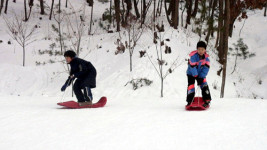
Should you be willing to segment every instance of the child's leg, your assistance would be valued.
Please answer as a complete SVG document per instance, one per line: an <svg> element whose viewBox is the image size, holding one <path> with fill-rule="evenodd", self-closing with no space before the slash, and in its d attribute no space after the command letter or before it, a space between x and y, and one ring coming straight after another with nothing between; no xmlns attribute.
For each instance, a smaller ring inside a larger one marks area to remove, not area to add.
<svg viewBox="0 0 267 150"><path fill-rule="evenodd" d="M93 100L92 91L91 93L91 88L89 87L85 87L84 90L84 97L85 101L92 101Z"/></svg>
<svg viewBox="0 0 267 150"><path fill-rule="evenodd" d="M211 101L211 97L209 87L207 83L206 78L204 78L203 83L201 85L202 95L204 102L209 103Z"/></svg>
<svg viewBox="0 0 267 150"><path fill-rule="evenodd" d="M187 92L187 96L186 100L188 103L189 105L191 103L195 95L195 87L194 86L195 82L195 78L192 76L187 75L188 79L188 85Z"/></svg>
<svg viewBox="0 0 267 150"><path fill-rule="evenodd" d="M76 80L73 87L74 91L75 94L78 100L78 102L84 102L85 100L84 101L84 96L81 89L82 89L80 80Z"/></svg>

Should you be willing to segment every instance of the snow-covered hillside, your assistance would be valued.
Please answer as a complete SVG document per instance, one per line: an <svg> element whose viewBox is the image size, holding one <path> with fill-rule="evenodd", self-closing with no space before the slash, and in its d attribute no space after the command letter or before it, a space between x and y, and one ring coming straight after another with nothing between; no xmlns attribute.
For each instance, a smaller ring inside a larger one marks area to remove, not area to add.
<svg viewBox="0 0 267 150"><path fill-rule="evenodd" d="M108 150L112 149L121 150L174 150L178 149L185 150L190 149L194 150L201 149L211 150L215 149L222 150L266 150L267 130L266 126L267 122L266 100L234 99L215 99L210 109L206 111L195 111L189 112L184 110L184 99L173 96L161 99L155 96L149 99L140 97L116 97L110 96L107 104L104 108L90 109L62 109L54 104L60 97L51 97L29 96L20 97L2 96L0 103L0 130L1 134L0 139L0 149L4 149L13 150L17 149L34 150L53 149L57 150L61 149L72 150L74 149L81 150L91 149L96 150Z"/></svg>
<svg viewBox="0 0 267 150"><path fill-rule="evenodd" d="M39 54L39 50L51 50L51 44L55 43L56 34L52 32L51 25L55 24L55 20L49 21L48 15L40 16L37 8L33 6L33 13L30 21L31 25L39 25L36 36L37 41L27 47L26 56L26 66L22 67L22 48L8 35L4 17L11 19L13 10L18 13L23 11L23 1L17 1L17 4L10 2L9 13L0 17L0 69L0 149L94 149L98 150L111 149L125 149L134 150L147 149L151 150L160 149L247 149L266 149L267 133L267 109L267 75L266 47L267 35L267 18L262 16L262 11L248 11L248 18L245 23L240 36L248 46L250 52L254 52L257 56L244 60L239 59L237 71L231 75L234 64L234 58L230 56L228 62L227 78L224 99L220 99L221 77L216 76L220 66L217 62L214 48L209 46L207 51L210 55L211 67L207 79L211 92L212 100L210 109L206 111L190 112L184 110L187 85L186 71L188 54L195 49L199 37L188 29L180 28L176 30L169 28L166 22L166 32L162 35L163 39L170 39L164 43L173 49L171 54L163 54L169 66L177 58L178 67L164 80L164 97L160 99L160 80L152 64L147 56L140 58L139 51L146 50L151 59L156 63L156 49L152 39L153 35L151 31L145 30L137 45L133 55L133 71L130 73L129 54L127 50L122 54L115 55L117 45L115 43L119 37L118 33L107 33L98 26L98 21L109 4L102 4L95 0L94 20L96 21L93 27L94 35L89 37L86 33L82 41L82 50L79 56L91 62L97 68L97 87L92 90L95 102L102 96L106 96L108 100L107 104L104 108L94 109L81 109L77 110L63 109L56 105L57 101L76 100L72 95L70 86L66 91L65 98L60 90L68 76L67 67L62 56L49 56L49 54ZM140 78L146 78L154 82L149 86L144 86L134 91L128 81ZM243 25L243 22L236 21L233 35L229 43L230 48L239 38L239 32ZM77 10L84 4L82 0L77 0L72 5ZM87 10L89 18L90 9ZM165 67L164 72L169 68ZM69 7L66 11L71 11Z"/></svg>

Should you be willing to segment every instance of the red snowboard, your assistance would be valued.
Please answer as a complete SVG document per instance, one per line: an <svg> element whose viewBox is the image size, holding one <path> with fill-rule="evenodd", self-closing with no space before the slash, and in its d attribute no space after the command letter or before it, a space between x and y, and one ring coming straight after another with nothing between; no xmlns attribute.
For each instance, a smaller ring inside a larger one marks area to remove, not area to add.
<svg viewBox="0 0 267 150"><path fill-rule="evenodd" d="M190 104L192 105L185 106L185 109L188 110L205 110L209 108L209 106L205 108L206 107L203 107L204 102L202 98L203 97L195 97L192 103Z"/></svg>
<svg viewBox="0 0 267 150"><path fill-rule="evenodd" d="M93 108L104 107L107 101L107 98L105 97L101 97L99 101L98 102L91 105L84 106L80 106L79 103L78 103L74 101L70 101L58 103L56 104L62 106L69 108L77 109L82 108Z"/></svg>

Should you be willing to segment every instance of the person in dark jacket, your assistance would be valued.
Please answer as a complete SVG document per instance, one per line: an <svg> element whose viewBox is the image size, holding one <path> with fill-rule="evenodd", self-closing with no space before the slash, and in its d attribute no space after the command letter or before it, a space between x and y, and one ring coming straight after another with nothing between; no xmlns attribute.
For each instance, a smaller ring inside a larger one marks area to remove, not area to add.
<svg viewBox="0 0 267 150"><path fill-rule="evenodd" d="M205 107L209 106L211 99L211 97L208 85L206 79L206 77L209 71L210 65L209 55L206 52L206 43L202 41L199 41L197 44L197 50L191 52L189 56L190 56L190 58L188 64L187 75L188 79L187 98L186 100L188 104L186 105L190 105L195 95L195 86L194 88L195 80L196 80L202 91L202 95L204 102L203 106Z"/></svg>
<svg viewBox="0 0 267 150"><path fill-rule="evenodd" d="M67 63L70 64L71 69L70 70L70 75L69 77L63 86L62 85L61 91L65 91L66 88L70 85L72 81L76 78L73 88L75 94L78 100L78 102L81 106L90 105L92 104L93 96L91 90L91 88L95 88L96 86L96 77L97 73L95 67L89 62L80 58L76 57L76 53L73 51L69 50L64 53L64 56Z"/></svg>

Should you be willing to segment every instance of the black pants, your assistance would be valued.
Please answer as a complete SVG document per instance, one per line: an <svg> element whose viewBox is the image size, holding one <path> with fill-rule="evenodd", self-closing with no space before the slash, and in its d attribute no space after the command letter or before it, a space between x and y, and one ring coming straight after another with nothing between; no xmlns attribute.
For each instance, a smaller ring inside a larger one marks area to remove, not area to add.
<svg viewBox="0 0 267 150"><path fill-rule="evenodd" d="M84 86L82 81L80 80L76 80L73 87L74 92L78 100L78 102L92 101L93 100L93 96L92 95L90 86Z"/></svg>
<svg viewBox="0 0 267 150"><path fill-rule="evenodd" d="M189 103L191 103L195 95L195 84L194 86L196 78L192 76L188 75L187 74L188 80L187 97L186 101ZM202 80L196 80L198 81L198 85L200 85L202 92L202 97L204 101L205 102L209 102L211 101L211 97L209 88L205 78Z"/></svg>

